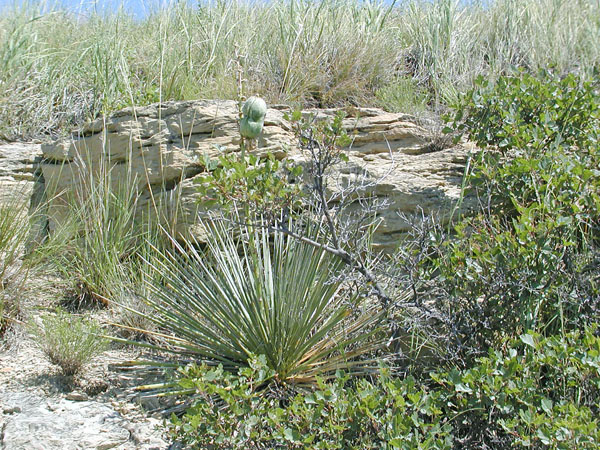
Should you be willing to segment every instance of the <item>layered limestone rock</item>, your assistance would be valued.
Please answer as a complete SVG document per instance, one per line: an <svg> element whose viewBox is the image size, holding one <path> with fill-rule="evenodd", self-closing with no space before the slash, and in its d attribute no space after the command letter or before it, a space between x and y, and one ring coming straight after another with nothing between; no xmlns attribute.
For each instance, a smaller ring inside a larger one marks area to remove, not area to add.
<svg viewBox="0 0 600 450"><path fill-rule="evenodd" d="M31 196L35 183L39 178L38 164L41 159L42 152L39 144L25 143L6 143L0 145L0 201L13 201L15 196L26 198Z"/></svg>
<svg viewBox="0 0 600 450"><path fill-rule="evenodd" d="M201 234L202 227L198 225L198 214L202 209L194 180L205 170L204 162L223 153L239 151L238 108L236 101L212 101L170 102L135 109L129 108L89 124L73 137L42 146L43 158L41 168L49 201L48 216L50 233L66 219L69 198L81 198L76 195L93 180L103 179L114 187L133 182L141 192L137 207L140 213L163 214L176 225L176 230L182 234ZM389 113L373 108L354 108L348 111L344 126L352 138L352 144L345 149L350 161L338 168L329 185L334 192L359 177L372 182L367 190L376 197L385 197L390 205L382 214L383 221L376 234L376 242L386 247L393 246L410 225L404 216L422 209L425 214L436 211L448 214L460 191L460 182L469 148L461 147L436 149L429 132L415 123L411 116ZM290 158L298 162L306 161L308 156L299 149L290 124L284 118L284 108L268 108L262 133L253 152L260 154L272 153L279 159ZM320 119L334 116L335 110L304 111Z"/></svg>
<svg viewBox="0 0 600 450"><path fill-rule="evenodd" d="M52 450L75 449L106 450L110 449L131 450L158 450L167 448L168 444L162 437L159 428L161 420L150 418L138 423L123 415L112 406L92 400L80 399L71 395L66 398L50 398L22 390L21 392L0 392L0 449L29 449Z"/></svg>

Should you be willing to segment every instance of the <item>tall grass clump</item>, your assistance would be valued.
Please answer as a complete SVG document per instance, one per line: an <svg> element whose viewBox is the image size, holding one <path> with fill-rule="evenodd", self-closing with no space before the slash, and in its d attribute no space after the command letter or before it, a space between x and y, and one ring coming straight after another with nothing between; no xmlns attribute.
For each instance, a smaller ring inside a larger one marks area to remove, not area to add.
<svg viewBox="0 0 600 450"><path fill-rule="evenodd" d="M23 255L28 234L29 225L28 206L25 200L25 196L22 188L2 188L3 192L0 201L0 339L14 323L20 312L19 302L20 304L19 291L23 284L27 270L21 259Z"/></svg>
<svg viewBox="0 0 600 450"><path fill-rule="evenodd" d="M598 42L600 9L598 2L557 0L497 0L485 5L454 0L394 2L358 2L347 0L249 2L248 0L202 2L195 8L182 1L137 19L122 11L76 15L60 9L43 13L33 4L6 10L0 20L0 136L13 137L59 132L96 116L125 106L145 104L170 99L237 98L237 73L238 63L249 92L258 94L271 103L292 103L305 106L367 105L375 102L377 92L404 88L409 78L418 101L422 88L427 92L429 107L453 101L479 74L493 79L518 67L532 71L553 66L560 75L572 72L590 75L598 66L600 47ZM416 103L404 100L392 110Z"/></svg>
<svg viewBox="0 0 600 450"><path fill-rule="evenodd" d="M141 231L135 221L135 211L138 195L134 184L112 179L112 173L108 170L99 169L98 173L89 174L89 179L81 179L73 190L62 194L64 202L60 218L54 217L56 224L45 244L36 250L38 258L47 263L69 282L77 304L106 303L131 287L130 275L141 237Z"/></svg>
<svg viewBox="0 0 600 450"><path fill-rule="evenodd" d="M437 102L454 102L459 92L469 88L478 76L484 75L493 80L518 68L536 73L540 69L553 67L560 75L575 72L581 75L589 76L597 69L600 58L600 46L597 40L590 39L590 34L599 31L600 5L596 2L585 1L547 0L520 1L510 0L496 0L485 4L477 2L468 3L457 0L441 0L432 2L408 2L406 8L399 8L397 18L402 20L398 30L408 70L418 80L430 88Z"/></svg>
<svg viewBox="0 0 600 450"><path fill-rule="evenodd" d="M62 170L71 171L73 184L61 190L50 182L47 187L47 195L52 198L53 206L48 212L52 225L47 241L36 249L32 258L60 275L68 284L72 306L108 304L134 298L143 290L142 278L154 276L142 258L167 243L162 226L170 230L165 206L145 197L139 181L130 171L115 173L116 168L106 156L100 155L99 159L79 154L68 168L63 165ZM147 202L143 207L141 201ZM175 203L172 208L179 207Z"/></svg>

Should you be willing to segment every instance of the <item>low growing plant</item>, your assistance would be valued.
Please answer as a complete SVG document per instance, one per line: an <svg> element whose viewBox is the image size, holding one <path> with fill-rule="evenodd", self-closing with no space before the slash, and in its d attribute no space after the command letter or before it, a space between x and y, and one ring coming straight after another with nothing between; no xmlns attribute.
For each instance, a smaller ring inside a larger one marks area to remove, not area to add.
<svg viewBox="0 0 600 450"><path fill-rule="evenodd" d="M55 314L42 317L42 327L33 325L33 331L37 344L52 363L60 367L63 374L67 376L76 375L97 356L108 348L108 341L102 337L102 328L94 321L76 316L58 309Z"/></svg>
<svg viewBox="0 0 600 450"><path fill-rule="evenodd" d="M463 447L472 448L484 443L497 448L506 448L510 446L547 449L597 448L600 438L598 419L600 392L600 340L595 327L582 332L577 331L563 336L552 336L545 338L538 334L528 333L511 342L504 351L490 350L489 356L479 359L472 369L434 374L432 378L445 393L445 399L457 428L455 435Z"/></svg>
<svg viewBox="0 0 600 450"><path fill-rule="evenodd" d="M264 389L265 384L274 377L274 372L267 367L265 356L251 359L249 368L240 369L236 376L226 372L221 367L191 366L181 369L180 388L199 394L194 404L181 419L172 415L169 431L174 438L194 448L231 449L390 449L398 448L452 449L451 429L439 404L440 394L427 392L413 379L402 380L393 378L386 371L374 382L363 379L355 380L340 371L330 383L319 379L313 391L298 393L283 389Z"/></svg>
<svg viewBox="0 0 600 450"><path fill-rule="evenodd" d="M515 341L505 342L506 350L492 350L469 370L436 371L423 380L393 377L386 369L374 380L352 378L340 372L332 382L319 381L314 390L298 393L278 389L265 389L266 382L274 376L264 357L252 358L248 367L233 375L218 367L190 365L180 370L179 389L198 394L194 405L180 418L173 416L169 425L170 435L193 448L234 449L477 449L499 448L566 449L596 449L600 439L598 423L600 392L600 340L594 329L546 339L537 334L525 334Z"/></svg>

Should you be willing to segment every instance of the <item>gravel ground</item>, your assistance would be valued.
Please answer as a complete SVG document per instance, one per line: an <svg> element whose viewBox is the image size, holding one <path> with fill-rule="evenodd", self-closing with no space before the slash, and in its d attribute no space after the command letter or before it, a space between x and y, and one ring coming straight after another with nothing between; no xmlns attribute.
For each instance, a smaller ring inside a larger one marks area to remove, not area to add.
<svg viewBox="0 0 600 450"><path fill-rule="evenodd" d="M160 450L172 448L166 440L161 427L163 420L161 416L149 414L146 410L158 406L151 401L142 402L132 396L132 386L147 380L135 372L125 372L117 366L121 362L145 356L135 349L127 348L111 348L93 361L80 376L73 378L63 376L57 367L48 362L41 350L35 344L26 326L18 326L5 339L0 352L0 450L18 450L23 449L58 450L81 449ZM47 313L55 306L57 291L47 279L29 280L22 304L23 322L38 321L41 314ZM108 314L104 311L93 311L86 314L99 317Z"/></svg>

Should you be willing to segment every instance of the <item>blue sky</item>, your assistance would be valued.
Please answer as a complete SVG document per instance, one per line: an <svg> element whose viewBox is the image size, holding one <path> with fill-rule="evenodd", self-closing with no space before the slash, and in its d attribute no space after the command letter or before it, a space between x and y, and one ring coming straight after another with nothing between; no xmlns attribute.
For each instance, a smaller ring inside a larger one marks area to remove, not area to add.
<svg viewBox="0 0 600 450"><path fill-rule="evenodd" d="M21 5L25 3L38 4L45 5L48 10L58 6L63 9L66 9L76 14L80 14L84 15L88 12L96 10L101 13L115 11L121 6L137 17L142 17L151 11L155 11L157 8L180 2L186 2L192 5L198 4L200 0L0 0L0 15L5 9L15 5ZM463 5L479 1L477 0L462 0ZM478 0L484 4L489 3L489 0ZM397 0L397 4L401 4L403 0ZM390 2L393 0L382 0L385 2Z"/></svg>
<svg viewBox="0 0 600 450"><path fill-rule="evenodd" d="M79 13L84 14L95 9L99 12L108 12L117 10L121 5L129 12L137 16L144 16L148 11L152 11L161 6L167 6L172 3L177 3L178 0L31 0L0 0L0 12L16 4L20 5L24 3L40 4L50 9L57 6L68 10L77 14ZM186 1L191 4L196 4L198 1L186 0L179 0L180 1Z"/></svg>

